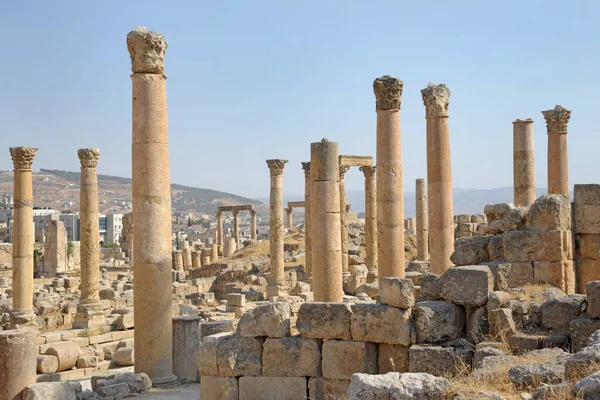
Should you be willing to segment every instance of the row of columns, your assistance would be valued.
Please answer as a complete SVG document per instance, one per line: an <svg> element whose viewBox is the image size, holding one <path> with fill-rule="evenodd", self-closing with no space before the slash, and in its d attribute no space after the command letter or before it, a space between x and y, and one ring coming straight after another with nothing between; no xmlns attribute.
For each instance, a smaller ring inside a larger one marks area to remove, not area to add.
<svg viewBox="0 0 600 400"><path fill-rule="evenodd" d="M217 223L217 242L219 246L224 246L224 241L223 224L222 215L223 211L219 210L216 215ZM251 215L251 240L256 243L257 237L257 212L254 210L249 210ZM237 245L239 246L240 234L239 225L239 221L238 217L240 210L234 209L230 212L232 212L234 219L234 237Z"/></svg>

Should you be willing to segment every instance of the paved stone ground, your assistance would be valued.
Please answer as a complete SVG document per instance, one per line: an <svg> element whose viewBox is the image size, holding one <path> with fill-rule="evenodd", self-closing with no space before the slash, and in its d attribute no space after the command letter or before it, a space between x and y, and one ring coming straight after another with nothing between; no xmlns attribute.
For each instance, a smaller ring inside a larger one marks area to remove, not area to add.
<svg viewBox="0 0 600 400"><path fill-rule="evenodd" d="M138 396L137 399L152 400L199 400L200 383L193 383L191 384L186 384L174 387L170 389L158 389L154 388L147 393Z"/></svg>

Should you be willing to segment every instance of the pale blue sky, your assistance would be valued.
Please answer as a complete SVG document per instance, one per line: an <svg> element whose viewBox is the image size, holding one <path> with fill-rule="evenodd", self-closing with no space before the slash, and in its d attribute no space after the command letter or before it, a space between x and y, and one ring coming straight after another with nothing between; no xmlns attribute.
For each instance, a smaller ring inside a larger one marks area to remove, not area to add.
<svg viewBox="0 0 600 400"><path fill-rule="evenodd" d="M324 138L339 142L341 154L375 155L375 117L372 79L387 73L403 80L402 127L405 191L414 191L414 179L426 176L424 108L419 91L431 81L451 87L450 124L453 182L456 188L484 188L512 186L512 120L531 117L535 120L537 186L546 187L546 127L540 111L560 104L574 111L569 126L570 184L600 182L598 115L600 84L600 3L595 1L296 1L97 1L7 1L0 7L0 34L3 40L0 68L0 126L4 147L0 153L0 170L12 169L8 146L26 145L40 147L33 168L78 170L77 148L98 147L103 151L98 168L100 173L131 177L131 100L130 63L125 41L127 33L140 24L165 35L169 45L166 56L172 182L256 197L268 197L269 177L266 158L287 158L290 162L284 172L285 196L303 194L304 176L299 162L309 160L309 143ZM362 174L356 169L347 173L347 189L359 189L363 186Z"/></svg>

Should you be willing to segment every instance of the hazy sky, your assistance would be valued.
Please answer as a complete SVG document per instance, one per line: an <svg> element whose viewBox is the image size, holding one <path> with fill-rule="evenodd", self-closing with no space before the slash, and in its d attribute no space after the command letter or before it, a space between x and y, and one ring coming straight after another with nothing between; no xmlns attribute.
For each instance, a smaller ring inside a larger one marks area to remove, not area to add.
<svg viewBox="0 0 600 400"><path fill-rule="evenodd" d="M541 111L559 104L573 110L568 136L571 184L600 182L598 158L600 146L598 115L600 84L600 3L596 1L315 1L5 1L0 9L0 34L3 39L0 67L0 128L3 146L0 169L12 169L8 146L26 145L40 147L33 168L79 170L78 147L100 147L99 173L131 177L131 102L130 61L126 46L126 34L140 24L163 34L169 42L166 57L172 182L225 191L252 197L268 197L269 173L265 160L271 158L290 159L284 173L284 194L303 194L304 177L300 162L309 160L309 144L324 137L339 142L341 154L375 155L375 101L372 89L372 79L387 73L403 80L402 131L405 191L414 190L414 179L426 176L425 113L420 92L429 82L446 83L451 90L450 119L453 185L462 189L512 186L512 120L531 117L535 122L537 186L546 187L546 130ZM362 174L356 168L347 173L347 189L362 189Z"/></svg>

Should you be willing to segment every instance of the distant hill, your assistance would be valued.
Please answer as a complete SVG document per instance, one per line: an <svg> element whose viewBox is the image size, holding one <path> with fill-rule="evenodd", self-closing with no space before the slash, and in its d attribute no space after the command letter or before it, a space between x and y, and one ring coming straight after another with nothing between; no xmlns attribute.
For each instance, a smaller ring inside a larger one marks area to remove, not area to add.
<svg viewBox="0 0 600 400"><path fill-rule="evenodd" d="M33 174L34 186L34 201L36 206L42 206L60 209L70 208L77 212L79 204L78 200L80 179L80 172L75 172L58 170L43 169ZM261 202L256 200L233 194L209 189L199 188L175 184L171 184L172 207L174 211L186 212L209 213L216 212L218 206L224 205L251 204L259 206ZM127 178L107 175L98 175L100 208L102 213L109 210L122 211L131 201L131 179ZM12 172L0 172L0 192L12 193Z"/></svg>
<svg viewBox="0 0 600 400"><path fill-rule="evenodd" d="M513 201L513 187L504 187L506 188L483 189L475 189L453 188L454 214L478 214L482 213L485 206L490 204ZM348 202L352 205L351 211L360 213L365 211L365 199L363 190L348 190L346 194ZM412 217L416 216L415 203L415 192L404 192L405 217ZM304 194L293 196L284 196L284 202L287 206L288 201L304 200ZM547 188L537 188L537 197L547 193ZM268 198L258 198L268 203ZM302 212L302 210L297 211Z"/></svg>

